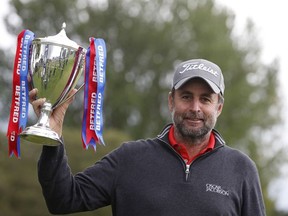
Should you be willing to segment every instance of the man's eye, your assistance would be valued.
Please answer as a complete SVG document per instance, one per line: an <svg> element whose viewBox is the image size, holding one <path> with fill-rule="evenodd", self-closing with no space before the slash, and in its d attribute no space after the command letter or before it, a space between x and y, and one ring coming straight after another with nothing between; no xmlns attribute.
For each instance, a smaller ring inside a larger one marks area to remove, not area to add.
<svg viewBox="0 0 288 216"><path fill-rule="evenodd" d="M202 100L202 101L207 103L211 101L210 98L205 97L200 99Z"/></svg>
<svg viewBox="0 0 288 216"><path fill-rule="evenodd" d="M183 95L182 98L183 99L187 100L191 98L191 97L187 95Z"/></svg>

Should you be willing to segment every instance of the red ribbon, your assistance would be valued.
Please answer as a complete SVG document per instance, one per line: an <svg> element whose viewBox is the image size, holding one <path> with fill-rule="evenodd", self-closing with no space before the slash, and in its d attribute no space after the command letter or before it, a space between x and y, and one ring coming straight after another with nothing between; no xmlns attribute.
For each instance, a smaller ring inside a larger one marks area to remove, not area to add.
<svg viewBox="0 0 288 216"><path fill-rule="evenodd" d="M9 149L9 155L12 156L13 154L18 158L20 153L19 148L20 143L20 139L18 135L21 130L19 127L20 115L20 109L21 85L20 80L21 60L22 54L23 38L26 30L24 30L18 35L17 42L17 46L15 58L14 60L13 79L12 99L10 111L10 115L8 128L7 133Z"/></svg>
<svg viewBox="0 0 288 216"><path fill-rule="evenodd" d="M82 119L86 119L86 121L85 126L86 124L85 135L87 136L82 137L83 141L83 147L87 149L91 143L93 147L94 145L98 140L98 139L95 133L94 122L96 105L97 85L97 79L96 58L96 54L95 43L93 39L90 39L90 44L89 67L85 67L86 73L85 79L89 79L84 81L87 86L88 84L88 88L86 93L85 91L86 97L87 106L85 111L86 117Z"/></svg>

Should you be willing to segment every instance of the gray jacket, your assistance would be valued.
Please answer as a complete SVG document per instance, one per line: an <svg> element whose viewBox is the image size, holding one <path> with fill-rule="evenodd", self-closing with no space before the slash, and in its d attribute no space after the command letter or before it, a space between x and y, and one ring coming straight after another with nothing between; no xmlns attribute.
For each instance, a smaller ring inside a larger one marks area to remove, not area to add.
<svg viewBox="0 0 288 216"><path fill-rule="evenodd" d="M168 142L168 132L171 125L168 125L156 138L125 143L89 168L78 174L72 176L65 154L64 146L52 147L44 146L38 166L39 180L43 189L43 193L50 212L56 214L93 210L111 204L114 216L219 216L265 216L265 211L257 169L253 161L247 156L240 152L225 145L219 133L213 130L216 140L215 149L195 159L191 165L187 166L181 157L171 146Z"/></svg>

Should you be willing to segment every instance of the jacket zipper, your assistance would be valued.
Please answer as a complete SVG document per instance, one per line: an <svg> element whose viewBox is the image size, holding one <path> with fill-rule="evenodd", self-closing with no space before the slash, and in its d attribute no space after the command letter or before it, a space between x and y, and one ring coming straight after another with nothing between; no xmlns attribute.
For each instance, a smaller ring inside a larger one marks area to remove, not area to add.
<svg viewBox="0 0 288 216"><path fill-rule="evenodd" d="M169 145L169 147L177 156L181 162L183 164L184 164L185 179L187 182L190 172L190 167L191 165L194 161L192 163L188 164L186 162L178 152L168 143L167 144L164 140L164 144L165 142L168 147Z"/></svg>
<svg viewBox="0 0 288 216"><path fill-rule="evenodd" d="M185 171L186 179L185 177L186 181L188 181L188 179L190 172L190 165L192 164L187 164L186 162L186 167Z"/></svg>
<svg viewBox="0 0 288 216"><path fill-rule="evenodd" d="M182 158L180 154L180 156L182 160L185 164L185 171L186 177L186 181L188 181L188 179L190 172L190 168L193 163L199 159L207 155L208 154L213 153L213 151L221 147L221 146L214 148L213 150L205 153L201 155L196 158L189 164L187 164ZM177 151L176 153L178 154Z"/></svg>
<svg viewBox="0 0 288 216"><path fill-rule="evenodd" d="M193 163L200 158L201 158L207 154L211 153L222 146L215 147L212 151L204 153L205 154L201 155L198 157L193 161L189 164L187 164L179 153L168 143L163 140L159 139L163 142L173 151L184 165L185 179L187 182L189 177L190 172L190 168Z"/></svg>
<svg viewBox="0 0 288 216"><path fill-rule="evenodd" d="M187 183L189 176L190 172L190 168L193 163L199 159L207 155L208 154L212 153L213 151L223 146L219 146L213 149L212 151L208 152L205 153L201 155L194 160L189 164L187 164L185 160L182 157L170 144L165 142L173 152L177 155L181 162L182 163L184 164L185 179Z"/></svg>

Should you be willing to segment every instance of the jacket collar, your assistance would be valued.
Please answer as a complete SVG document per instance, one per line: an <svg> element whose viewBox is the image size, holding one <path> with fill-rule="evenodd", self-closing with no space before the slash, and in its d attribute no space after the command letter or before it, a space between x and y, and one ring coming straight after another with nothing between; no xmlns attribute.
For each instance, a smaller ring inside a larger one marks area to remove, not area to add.
<svg viewBox="0 0 288 216"><path fill-rule="evenodd" d="M171 123L165 126L157 137L161 140L167 143L169 143L169 141L168 134L170 129L173 124ZM225 145L225 142L220 133L215 129L213 129L212 132L214 133L215 137L215 142L216 140L215 147L217 147L223 145Z"/></svg>

